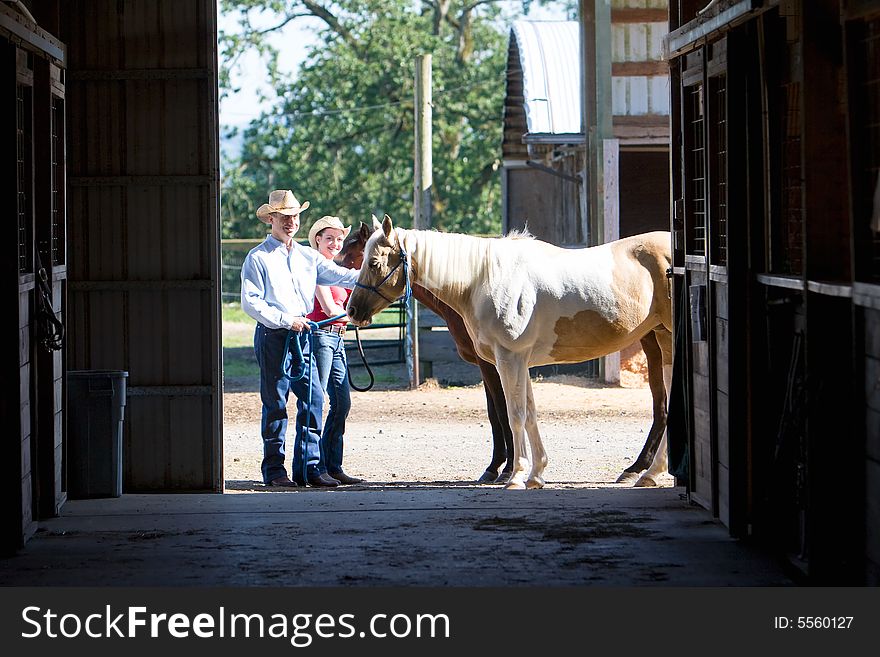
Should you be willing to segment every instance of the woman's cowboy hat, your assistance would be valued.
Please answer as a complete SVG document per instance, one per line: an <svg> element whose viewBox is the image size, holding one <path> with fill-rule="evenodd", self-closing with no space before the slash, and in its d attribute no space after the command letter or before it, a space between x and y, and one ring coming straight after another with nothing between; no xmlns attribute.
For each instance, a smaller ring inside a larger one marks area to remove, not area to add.
<svg viewBox="0 0 880 657"><path fill-rule="evenodd" d="M275 190L270 192L268 202L260 206L256 213L257 217L264 223L272 223L268 218L269 214L275 212L286 215L296 215L307 209L310 204L308 200L301 204L293 194L291 190Z"/></svg>
<svg viewBox="0 0 880 657"><path fill-rule="evenodd" d="M343 230L343 238L348 236L351 226L345 227L338 216L323 216L313 224L309 231L308 237L311 247L317 250L317 234L322 230L328 228L333 228Z"/></svg>

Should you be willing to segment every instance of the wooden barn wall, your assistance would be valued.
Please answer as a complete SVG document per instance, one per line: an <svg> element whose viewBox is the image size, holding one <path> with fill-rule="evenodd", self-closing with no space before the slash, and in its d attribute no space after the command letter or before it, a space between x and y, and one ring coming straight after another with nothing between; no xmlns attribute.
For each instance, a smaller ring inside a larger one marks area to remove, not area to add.
<svg viewBox="0 0 880 657"><path fill-rule="evenodd" d="M528 166L506 166L503 173L504 181L503 191L505 202L503 232L526 229L537 238L560 246L586 247L586 237L584 229L578 183ZM580 170L576 157L570 156L556 163L554 169L567 176L576 176Z"/></svg>
<svg viewBox="0 0 880 657"><path fill-rule="evenodd" d="M880 237L880 210L874 201L880 169L880 1L815 0L810 2L722 3L732 22L722 26L705 16L695 20L704 3L681 1L672 7L667 48L673 69L674 270L678 321L688 323L687 340L676 343L689 372L682 393L689 402L690 494L739 535L753 537L770 545L815 583L841 584L878 583L880 574L880 387L876 384L880 370Z"/></svg>
<svg viewBox="0 0 880 657"><path fill-rule="evenodd" d="M880 197L876 196L880 181L880 1L865 0L850 3L845 30L850 115L852 195L852 220L855 281L853 285L856 374L856 387L852 397L864 400L864 413L856 424L864 438L865 470L865 583L874 586L880 585L880 383L880 254Z"/></svg>
<svg viewBox="0 0 880 657"><path fill-rule="evenodd" d="M0 133L0 166L6 222L2 296L7 308L12 309L12 318L6 325L0 359L11 380L3 395L0 410L4 428L2 539L0 549L4 554L20 549L36 527L35 521L56 515L66 498L63 462L63 351L42 348L38 310L41 297L60 319L64 321L65 263L64 226L64 92L63 73L64 47L52 34L24 19L13 9L0 4L0 85L5 90L1 96L8 119ZM47 291L42 296L37 277L42 267L46 275Z"/></svg>
<svg viewBox="0 0 880 657"><path fill-rule="evenodd" d="M70 370L124 370L129 373L124 426L124 491L213 490L221 489L221 385L219 299L218 115L217 102L216 6L213 0L79 0L66 3L64 23L69 50L69 73L70 343Z"/></svg>
<svg viewBox="0 0 880 657"><path fill-rule="evenodd" d="M662 59L662 40L668 29L667 18L668 0L611 0L611 30L610 41L613 73L611 87L613 115L618 116L669 115L669 91L668 66Z"/></svg>
<svg viewBox="0 0 880 657"><path fill-rule="evenodd" d="M866 499L867 505L865 513L866 541L866 583L873 586L880 585L880 384L880 308L860 308L857 314L857 324L861 326L863 335L860 344L864 365L863 380L865 404Z"/></svg>

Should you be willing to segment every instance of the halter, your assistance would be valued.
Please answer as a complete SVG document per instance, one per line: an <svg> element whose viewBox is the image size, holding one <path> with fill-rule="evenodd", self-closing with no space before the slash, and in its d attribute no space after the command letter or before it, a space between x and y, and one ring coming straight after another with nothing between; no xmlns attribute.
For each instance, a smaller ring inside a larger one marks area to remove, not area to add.
<svg viewBox="0 0 880 657"><path fill-rule="evenodd" d="M390 299L382 293L379 289L391 276L399 267L403 266L404 286L404 293L397 300L403 300L404 304L408 303L411 296L411 291L409 271L408 258L406 252L401 244L400 248L399 261L379 283L375 286L365 285L358 282L355 283L356 287L365 289L375 293L381 297L390 304L395 302L396 300Z"/></svg>

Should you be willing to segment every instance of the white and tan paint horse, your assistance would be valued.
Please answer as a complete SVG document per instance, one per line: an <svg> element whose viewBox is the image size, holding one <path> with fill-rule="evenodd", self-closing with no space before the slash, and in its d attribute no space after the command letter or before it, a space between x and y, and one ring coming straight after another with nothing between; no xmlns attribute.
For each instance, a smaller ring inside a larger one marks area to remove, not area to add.
<svg viewBox="0 0 880 657"><path fill-rule="evenodd" d="M368 326L372 317L410 289L411 284L421 285L461 315L478 355L496 365L502 382L513 439L514 467L506 488L542 488L547 459L538 428L528 367L552 364L581 362L613 353L652 333L662 357L662 377L652 377L652 392L662 392L663 429L672 368L671 311L666 270L671 266L669 232L648 233L585 249L563 249L535 239L511 238L487 238L394 228L388 215L367 242L359 282L348 303L348 314L355 325ZM635 485L655 485L657 476L667 471L665 431L651 463ZM618 481L627 481L637 476L628 469ZM658 397L655 393L655 426ZM531 456L525 447L528 438Z"/></svg>

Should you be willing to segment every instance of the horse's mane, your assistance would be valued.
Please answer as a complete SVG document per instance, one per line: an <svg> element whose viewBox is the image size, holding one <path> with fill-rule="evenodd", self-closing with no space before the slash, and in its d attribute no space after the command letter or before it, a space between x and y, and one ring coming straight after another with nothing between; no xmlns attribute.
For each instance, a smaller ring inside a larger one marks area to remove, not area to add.
<svg viewBox="0 0 880 657"><path fill-rule="evenodd" d="M511 231L502 238L505 239L514 240L523 239L527 239L534 240L535 236L529 232L527 226L522 229L515 229Z"/></svg>

